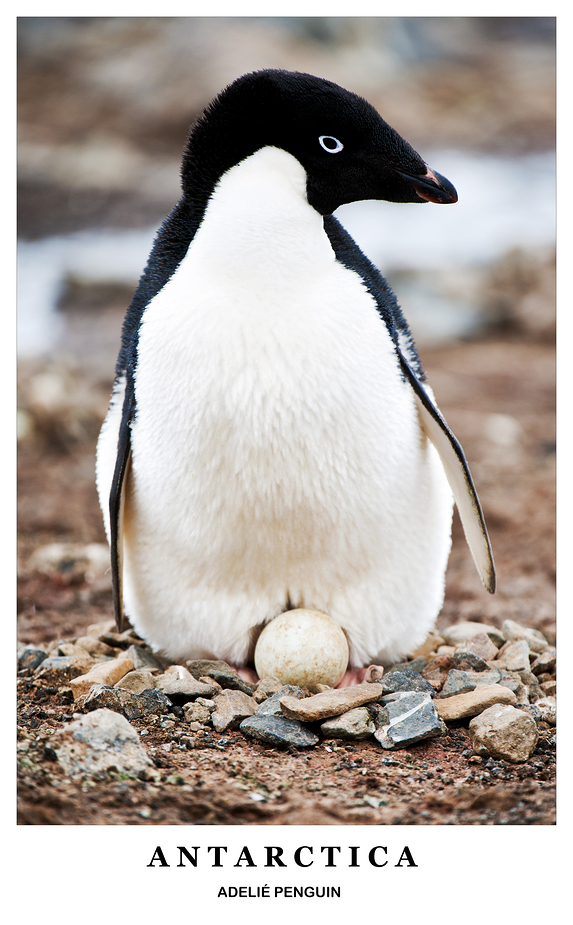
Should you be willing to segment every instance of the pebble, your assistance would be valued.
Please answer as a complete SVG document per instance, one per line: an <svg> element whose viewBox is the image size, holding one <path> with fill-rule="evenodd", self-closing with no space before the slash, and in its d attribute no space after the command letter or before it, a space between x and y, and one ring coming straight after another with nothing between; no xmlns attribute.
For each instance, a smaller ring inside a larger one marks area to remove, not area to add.
<svg viewBox="0 0 573 925"><path fill-rule="evenodd" d="M111 631L100 634L99 639L112 647L126 650L132 645L141 646L142 640L137 637L131 628L121 633Z"/></svg>
<svg viewBox="0 0 573 925"><path fill-rule="evenodd" d="M457 649L452 657L453 665L456 668L460 670L464 670L468 669L480 672L488 669L488 662L479 656L470 651Z"/></svg>
<svg viewBox="0 0 573 925"><path fill-rule="evenodd" d="M257 703L261 703L280 689L283 685L277 678L261 678L257 684L256 690L253 696Z"/></svg>
<svg viewBox="0 0 573 925"><path fill-rule="evenodd" d="M479 672L472 670L468 670L464 673L475 683L476 687L482 686L490 686L497 683L501 680L503 672L499 669L488 668L490 669Z"/></svg>
<svg viewBox="0 0 573 925"><path fill-rule="evenodd" d="M530 670L530 649L526 640L522 639L521 640L508 642L501 648L495 661L495 667L504 668L510 671L517 671Z"/></svg>
<svg viewBox="0 0 573 925"><path fill-rule="evenodd" d="M257 705L254 699L242 691L234 689L226 689L214 698L215 710L211 715L211 719L214 729L218 732L222 732L239 727L243 719L255 713Z"/></svg>
<svg viewBox="0 0 573 925"><path fill-rule="evenodd" d="M307 748L315 746L320 740L318 735L302 723L284 716L270 715L253 715L240 722L240 731L244 734L261 742L275 746L293 746L297 748Z"/></svg>
<svg viewBox="0 0 573 925"><path fill-rule="evenodd" d="M556 650L553 648L549 648L535 659L531 665L531 671L537 676L546 673L554 674L556 667Z"/></svg>
<svg viewBox="0 0 573 925"><path fill-rule="evenodd" d="M223 660L211 660L202 659L198 660L190 660L186 662L186 666L194 678L208 677L217 681L221 688L241 691L249 696L254 694L257 689L257 684L246 681L241 678L236 671Z"/></svg>
<svg viewBox="0 0 573 925"><path fill-rule="evenodd" d="M48 653L41 649L32 647L25 647L20 653L18 659L18 670L29 669L35 669L48 658Z"/></svg>
<svg viewBox="0 0 573 925"><path fill-rule="evenodd" d="M139 645L131 644L127 650L127 655L133 660L135 670L144 669L150 671L156 671L163 672L166 666L155 654Z"/></svg>
<svg viewBox="0 0 573 925"><path fill-rule="evenodd" d="M57 684L61 684L64 681L68 682L86 673L96 664L93 658L86 654L79 656L55 656L49 657L42 661L35 671L38 677L46 680L50 680Z"/></svg>
<svg viewBox="0 0 573 925"><path fill-rule="evenodd" d="M280 698L280 703L283 713L290 718L308 722L315 722L339 715L349 710L367 703L380 701L383 696L383 690L380 682L364 683L340 689L331 689L301 700L291 695L287 695Z"/></svg>
<svg viewBox="0 0 573 925"><path fill-rule="evenodd" d="M425 656L417 656L417 657L408 662L398 663L389 667L386 671L386 674L396 671L410 670L422 672L428 662Z"/></svg>
<svg viewBox="0 0 573 925"><path fill-rule="evenodd" d="M256 707L255 715L284 715L280 703L280 699L284 696L292 696L302 700L306 695L302 688L294 685L281 685L277 691Z"/></svg>
<svg viewBox="0 0 573 925"><path fill-rule="evenodd" d="M545 681L547 682L540 683L540 688L544 697L551 696L555 696L556 694L557 683L555 680Z"/></svg>
<svg viewBox="0 0 573 925"><path fill-rule="evenodd" d="M481 632L471 637L456 648L456 652L463 651L474 654L486 662L495 658L498 654L498 648L491 640L487 633Z"/></svg>
<svg viewBox="0 0 573 925"><path fill-rule="evenodd" d="M203 725L208 724L210 720L212 711L211 711L205 706L196 702L192 702L185 705L183 709L185 721L189 723L199 723Z"/></svg>
<svg viewBox="0 0 573 925"><path fill-rule="evenodd" d="M477 687L471 692L455 695L449 698L441 699L437 702L437 709L441 718L447 722L477 715L494 704L498 703L515 705L516 697L514 693L508 689L496 684L488 687Z"/></svg>
<svg viewBox="0 0 573 925"><path fill-rule="evenodd" d="M69 685L73 692L75 698L87 693L94 684L100 684L112 686L129 672L133 670L133 663L131 659L123 655L118 658L97 663L85 674L70 680Z"/></svg>
<svg viewBox="0 0 573 925"><path fill-rule="evenodd" d="M523 683L518 675L514 673L505 672L499 682L500 686L506 687L514 693L516 697L516 701L517 705L529 704L529 693L527 688Z"/></svg>
<svg viewBox="0 0 573 925"><path fill-rule="evenodd" d="M427 693L421 692L399 692L383 699L384 708L379 715L380 724L374 733L375 737L384 749L389 749L407 746L423 739L440 735L445 731L445 726L441 721L431 696Z"/></svg>
<svg viewBox="0 0 573 925"><path fill-rule="evenodd" d="M184 703L199 697L211 697L221 692L221 686L211 678L205 678L200 681L188 672L186 676L180 677L177 672L171 672L169 670L155 679L155 687L167 695L175 702Z"/></svg>
<svg viewBox="0 0 573 925"><path fill-rule="evenodd" d="M111 770L136 776L152 769L152 763L140 742L138 734L125 717L107 709L99 709L74 721L50 737L50 749L54 751L59 762L66 773L73 779L90 777L95 774Z"/></svg>
<svg viewBox="0 0 573 925"><path fill-rule="evenodd" d="M518 641L523 640L527 642L532 652L541 653L549 646L547 639L541 632L532 628L525 627L511 620L505 620L502 625L502 631L504 636L507 641Z"/></svg>
<svg viewBox="0 0 573 925"><path fill-rule="evenodd" d="M470 721L469 730L472 747L477 754L483 757L487 756L508 761L512 763L521 763L527 760L534 751L538 741L538 733L535 721L526 713L508 704L497 704L490 707Z"/></svg>
<svg viewBox="0 0 573 925"><path fill-rule="evenodd" d="M142 669L130 671L117 681L114 686L123 690L128 690L134 693L141 693L143 690L155 688L155 678L148 670Z"/></svg>
<svg viewBox="0 0 573 925"><path fill-rule="evenodd" d="M86 651L90 655L94 657L117 657L118 653L117 648L112 647L103 642L97 637L87 635L79 637L75 640L75 646L82 650Z"/></svg>
<svg viewBox="0 0 573 925"><path fill-rule="evenodd" d="M541 698L542 694L538 679L530 670L522 670L515 672L520 678L522 682L526 687L528 691L530 701L533 702Z"/></svg>
<svg viewBox="0 0 573 925"><path fill-rule="evenodd" d="M495 645L499 647L505 642L504 634L494 627L486 624L468 621L454 624L440 631L447 645L457 646L461 643L465 642L474 636L480 633L486 633Z"/></svg>
<svg viewBox="0 0 573 925"><path fill-rule="evenodd" d="M536 701L535 706L541 713L543 721L551 725L556 725L556 698L553 696L545 696Z"/></svg>
<svg viewBox="0 0 573 925"><path fill-rule="evenodd" d="M454 695L465 693L475 690L476 686L476 682L469 676L467 672L457 669L451 669L448 673L445 683L439 695L440 698L450 697Z"/></svg>
<svg viewBox="0 0 573 925"><path fill-rule="evenodd" d="M434 688L430 682L421 675L419 671L408 669L394 670L384 675L380 682L384 695L400 691L415 691L428 693L433 697L435 693Z"/></svg>
<svg viewBox="0 0 573 925"><path fill-rule="evenodd" d="M326 720L321 726L321 732L324 737L329 738L342 738L352 740L362 740L370 737L374 734L376 727L369 711L366 707L357 707L338 716Z"/></svg>
<svg viewBox="0 0 573 925"><path fill-rule="evenodd" d="M166 695L155 689L145 690L139 694L101 684L95 684L90 690L84 701L84 707L87 711L104 707L111 710L122 713L130 720L154 715L168 714L172 706L171 702Z"/></svg>

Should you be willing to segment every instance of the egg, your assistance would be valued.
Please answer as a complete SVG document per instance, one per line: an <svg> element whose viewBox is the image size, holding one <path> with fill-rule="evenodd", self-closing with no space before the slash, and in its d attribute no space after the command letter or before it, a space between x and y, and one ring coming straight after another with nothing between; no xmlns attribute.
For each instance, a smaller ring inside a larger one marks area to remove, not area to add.
<svg viewBox="0 0 573 925"><path fill-rule="evenodd" d="M347 669L349 657L349 650L346 635L338 624L326 614L316 610L296 609L281 614L272 620L261 632L254 653L255 668L260 678L273 677L285 684L293 684L315 691L318 685L336 686L343 677Z"/></svg>

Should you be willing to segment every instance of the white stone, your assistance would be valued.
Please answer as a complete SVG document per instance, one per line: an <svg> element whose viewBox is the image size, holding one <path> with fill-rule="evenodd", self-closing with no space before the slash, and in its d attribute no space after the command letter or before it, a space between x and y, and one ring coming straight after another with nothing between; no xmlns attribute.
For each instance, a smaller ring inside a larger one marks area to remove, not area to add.
<svg viewBox="0 0 573 925"><path fill-rule="evenodd" d="M526 761L532 754L537 744L538 738L536 723L527 713L507 704L497 704L490 707L470 721L469 730L472 747L478 754L517 763Z"/></svg>
<svg viewBox="0 0 573 925"><path fill-rule="evenodd" d="M349 651L346 637L342 629L326 614L313 610L297 609L281 614L265 627L258 640L254 656L256 670L260 677L275 677L285 684L297 685L314 691L321 684L333 687L341 680L348 666Z"/></svg>

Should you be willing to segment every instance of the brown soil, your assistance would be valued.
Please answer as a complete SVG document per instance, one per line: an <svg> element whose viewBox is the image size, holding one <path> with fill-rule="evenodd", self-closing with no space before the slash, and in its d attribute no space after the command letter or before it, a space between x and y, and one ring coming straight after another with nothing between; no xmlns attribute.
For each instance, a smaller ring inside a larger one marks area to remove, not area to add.
<svg viewBox="0 0 573 925"><path fill-rule="evenodd" d="M179 824L284 825L415 824L430 825L553 824L555 820L555 729L542 724L539 744L532 758L522 766L482 759L471 752L466 721L450 729L446 736L393 752L383 751L375 740L353 744L325 741L309 752L283 751L247 741L238 731L205 738L192 750L178 742L185 725L176 719L172 728L135 721L160 773L157 780L120 779L117 775L80 783L70 781L45 749L50 733L71 720L74 708L61 691L25 672L19 682L19 740L26 745L20 753L19 822L24 825L168 825ZM555 638L554 461L554 352L552 344L500 337L423 351L426 369L441 408L466 450L485 511L497 565L499 590L492 598L482 590L456 518L454 544L448 571L446 601L437 627L463 620L482 620L499 626L506 617L542 630L552 644ZM105 542L94 484L94 453L97 425L86 415L84 428L57 437L37 429L36 436L23 442L19 458L19 640L41 645L85 633L87 625L109 619L112 609L109 581L60 586L26 567L32 551L50 542ZM511 446L499 445L486 436L489 414L511 415L522 427L521 439ZM94 393L105 395L110 382L92 382Z"/></svg>

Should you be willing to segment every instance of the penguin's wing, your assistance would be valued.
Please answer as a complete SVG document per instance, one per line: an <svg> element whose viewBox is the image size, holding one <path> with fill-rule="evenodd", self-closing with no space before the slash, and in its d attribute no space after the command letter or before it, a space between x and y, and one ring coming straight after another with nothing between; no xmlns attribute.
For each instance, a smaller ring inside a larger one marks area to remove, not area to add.
<svg viewBox="0 0 573 925"><path fill-rule="evenodd" d="M121 422L119 429L116 460L109 498L110 526L110 541L112 580L112 593L115 618L118 631L123 632L128 626L124 613L123 602L123 522L125 502L125 490L129 472L131 459L131 423L134 407L133 390L126 386Z"/></svg>
<svg viewBox="0 0 573 925"><path fill-rule="evenodd" d="M400 364L403 372L414 392L422 429L437 450L457 505L467 542L483 584L488 592L495 593L496 577L491 547L480 503L462 447L448 426L441 413L424 388L401 353L399 353Z"/></svg>

